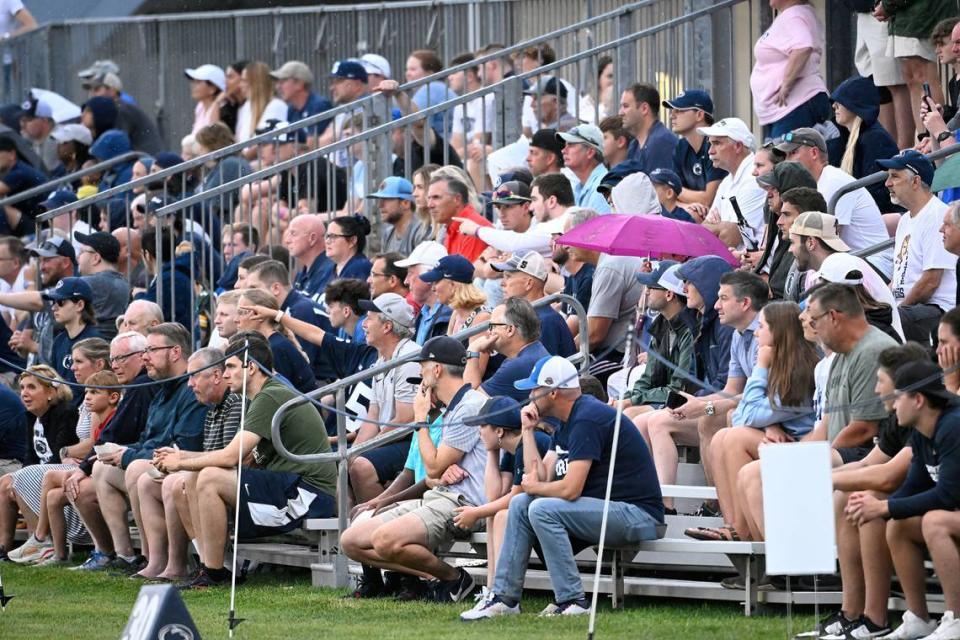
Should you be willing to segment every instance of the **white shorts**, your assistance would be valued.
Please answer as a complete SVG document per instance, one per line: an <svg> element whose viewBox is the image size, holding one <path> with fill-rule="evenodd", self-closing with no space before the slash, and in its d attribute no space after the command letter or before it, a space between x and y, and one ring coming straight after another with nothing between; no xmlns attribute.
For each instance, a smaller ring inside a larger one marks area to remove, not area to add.
<svg viewBox="0 0 960 640"><path fill-rule="evenodd" d="M858 71L861 75L867 77L872 76L874 84L879 87L900 85L904 83L899 62L893 57L887 54L887 49L889 38L887 24L877 20L869 14L858 12L857 17L855 64Z"/></svg>
<svg viewBox="0 0 960 640"><path fill-rule="evenodd" d="M887 47L887 54L897 58L918 57L934 62L937 60L934 48L930 40L898 36L892 36L888 38Z"/></svg>

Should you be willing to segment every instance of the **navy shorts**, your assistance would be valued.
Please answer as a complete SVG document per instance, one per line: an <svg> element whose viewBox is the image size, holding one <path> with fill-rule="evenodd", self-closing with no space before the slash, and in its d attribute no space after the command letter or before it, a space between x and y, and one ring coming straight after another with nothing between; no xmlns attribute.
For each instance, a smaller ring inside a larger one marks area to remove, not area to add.
<svg viewBox="0 0 960 640"><path fill-rule="evenodd" d="M377 448L362 454L358 457L366 459L373 465L376 471L378 482L384 484L393 481L403 470L410 450L411 436L402 440Z"/></svg>
<svg viewBox="0 0 960 640"><path fill-rule="evenodd" d="M240 476L239 538L246 539L274 535L288 532L299 527L304 519L332 517L335 513L335 498L303 481L298 474L243 467Z"/></svg>

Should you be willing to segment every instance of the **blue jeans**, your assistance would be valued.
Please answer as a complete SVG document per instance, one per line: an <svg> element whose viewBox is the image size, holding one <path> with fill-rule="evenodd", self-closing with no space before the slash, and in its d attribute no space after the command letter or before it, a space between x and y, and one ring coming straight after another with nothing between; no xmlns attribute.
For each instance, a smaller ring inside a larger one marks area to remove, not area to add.
<svg viewBox="0 0 960 640"><path fill-rule="evenodd" d="M818 93L779 120L768 124L763 127L765 140L776 139L795 129L803 127L812 127L830 118L831 114L831 104L827 93Z"/></svg>
<svg viewBox="0 0 960 640"><path fill-rule="evenodd" d="M599 543L603 505L603 499L581 497L572 501L519 494L510 501L507 527L498 562L492 591L498 595L517 600L521 598L524 578L534 538L538 539L543 551L542 559L548 568L556 602L561 603L583 597L584 593L570 540L570 536L592 543ZM621 546L657 538L657 521L640 507L625 502L610 502L605 543L610 546Z"/></svg>

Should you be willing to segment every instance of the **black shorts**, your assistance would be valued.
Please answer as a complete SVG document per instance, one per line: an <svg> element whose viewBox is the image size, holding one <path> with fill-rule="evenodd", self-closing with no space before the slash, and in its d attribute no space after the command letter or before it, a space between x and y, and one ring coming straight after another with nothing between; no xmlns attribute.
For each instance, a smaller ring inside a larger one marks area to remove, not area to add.
<svg viewBox="0 0 960 640"><path fill-rule="evenodd" d="M385 484L393 480L402 472L410 450L411 436L401 440L372 450L358 456L369 461L375 469L379 483Z"/></svg>
<svg viewBox="0 0 960 640"><path fill-rule="evenodd" d="M873 446L860 446L856 447L850 447L838 448L837 451L841 457L843 464L846 464L859 461L866 457L869 452L873 449Z"/></svg>
<svg viewBox="0 0 960 640"><path fill-rule="evenodd" d="M303 481L300 476L291 473L243 467L240 476L239 538L244 539L261 537L288 532L299 527L306 518L326 518L335 515L335 498Z"/></svg>

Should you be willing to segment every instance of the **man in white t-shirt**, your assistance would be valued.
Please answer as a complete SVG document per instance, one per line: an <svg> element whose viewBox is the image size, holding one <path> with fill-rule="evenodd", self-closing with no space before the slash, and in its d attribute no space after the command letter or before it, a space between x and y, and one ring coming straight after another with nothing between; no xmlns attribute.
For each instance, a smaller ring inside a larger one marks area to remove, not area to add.
<svg viewBox="0 0 960 640"><path fill-rule="evenodd" d="M945 249L940 229L948 206L929 192L935 170L931 161L917 151L909 149L890 159L876 161L889 172L885 185L891 193L891 201L906 208L907 212L901 217L896 233L894 267L891 288L898 305L907 339L926 345L937 345L937 330L940 316L956 305L956 258Z"/></svg>
<svg viewBox="0 0 960 640"><path fill-rule="evenodd" d="M484 144L492 135L496 112L494 101L493 93L477 98L467 103L459 105L453 109L453 117L450 142L461 158L467 157L467 145L474 141ZM481 89L483 84L480 74L480 65L467 68L464 72L453 74L448 78L448 88L457 95L463 95ZM453 67L470 62L476 57L470 52L459 55L451 60L449 66Z"/></svg>
<svg viewBox="0 0 960 640"><path fill-rule="evenodd" d="M737 118L725 118L708 127L697 128L698 133L709 138L710 148L709 155L714 166L729 173L719 184L715 198L709 212L699 212L704 218L703 225L716 235L731 248L757 250L764 233L764 204L766 200L766 193L759 185L753 175L754 157L754 137L745 123ZM740 212L739 216L730 199L735 198Z"/></svg>
<svg viewBox="0 0 960 640"><path fill-rule="evenodd" d="M0 0L0 39L5 40L9 38L31 30L37 28L37 23L34 17L24 5L21 0ZM8 63L6 57L10 55L5 53L4 60L4 64Z"/></svg>
<svg viewBox="0 0 960 640"><path fill-rule="evenodd" d="M826 141L817 130L810 128L800 128L790 132L776 148L786 153L788 160L801 163L817 181L817 188L828 203L839 189L854 181L853 177L836 167L829 165ZM869 192L864 188L859 188L842 196L837 203L833 213L840 225L840 237L849 246L851 251L857 251L885 241L889 238L880 210ZM887 278L892 277L893 255L891 249L868 257L868 261L872 264Z"/></svg>

